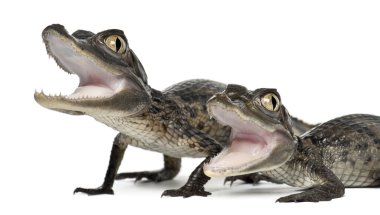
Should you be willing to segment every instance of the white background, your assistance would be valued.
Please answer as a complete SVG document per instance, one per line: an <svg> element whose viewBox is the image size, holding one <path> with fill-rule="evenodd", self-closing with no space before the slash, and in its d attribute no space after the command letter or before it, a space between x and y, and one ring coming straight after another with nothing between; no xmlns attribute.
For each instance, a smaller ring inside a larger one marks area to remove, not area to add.
<svg viewBox="0 0 380 215"><path fill-rule="evenodd" d="M161 90L174 83L190 78L205 78L227 83L238 83L253 89L260 87L274 87L278 89L290 113L312 123L322 122L341 115L353 113L370 113L380 115L379 89L380 51L380 6L378 1L204 1L88 1L45 1L16 1L1 2L0 13L1 30L0 39L1 104L0 175L0 214L139 214L152 213L185 214L226 213L257 214L279 212L305 212L309 214L319 214L323 211L342 214L358 211L378 211L380 189L347 189L345 197L325 203L289 204L274 203L277 198L293 193L296 189L281 185L261 184L257 186L243 185L223 186L221 179L214 179L205 187L214 194L208 198L192 197L188 199L176 198L160 198L162 191L169 188L176 188L184 184L189 174L201 160L185 158L181 174L172 181L158 184L127 181L116 181L114 188L116 195L89 197L85 195L71 195L76 186L95 187L101 184L107 167L113 138L118 133L88 117L76 117L44 109L34 102L33 95L36 88L51 92L70 93L78 83L78 79L61 71L52 59L48 59L41 37L41 32L45 26L54 23L64 24L71 33L79 28L96 32L112 28L124 29L130 45L145 67L150 85ZM154 170L162 167L162 155L129 147L120 171Z"/></svg>

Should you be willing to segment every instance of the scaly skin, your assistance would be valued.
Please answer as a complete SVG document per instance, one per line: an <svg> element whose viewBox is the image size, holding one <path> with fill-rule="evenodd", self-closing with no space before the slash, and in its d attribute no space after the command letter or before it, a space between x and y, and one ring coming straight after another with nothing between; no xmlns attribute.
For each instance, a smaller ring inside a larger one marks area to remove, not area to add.
<svg viewBox="0 0 380 215"><path fill-rule="evenodd" d="M218 175L222 176L247 174L259 172L263 175L287 184L291 186L310 188L300 193L280 198L277 202L311 202L326 201L343 196L346 187L378 187L380 183L380 117L371 115L357 114L340 117L321 124L301 135L293 134L291 120L286 109L281 103L280 97L275 89L259 89L255 91L248 91L244 87L228 86L226 91L215 96L208 103L210 114L220 121L227 125L231 125L233 130L242 125L247 133L262 136L269 152L262 150L258 153L246 159L245 166L239 165L234 165L231 158L230 166L226 167L226 161L222 162L226 157L223 153L215 157L209 164L204 167L207 175ZM231 152L231 143L235 148L241 143L233 137L226 150ZM264 153L268 153L268 158L261 162L257 158ZM256 140L244 140L253 144L259 144ZM274 97L278 98L269 101L264 99Z"/></svg>
<svg viewBox="0 0 380 215"><path fill-rule="evenodd" d="M138 58L130 48L126 38L121 30L108 30L95 34L89 31L79 30L70 35L61 25L50 25L42 33L48 54L54 58L59 66L68 73L76 73L80 78L80 85L73 95L65 96L48 96L42 93L35 93L35 99L38 103L47 108L69 114L78 115L88 115L120 132L115 139L111 152L109 164L103 184L97 188L77 188L73 193L80 192L91 195L104 194L114 194L112 187L115 179L133 178L137 181L144 178L149 181L158 182L173 179L180 171L181 157L205 157L204 161L196 168L185 185L179 189L165 191L162 195L188 197L194 195L206 196L211 194L204 190L204 185L209 179L202 171L203 164L220 151L227 141L230 133L230 127L219 124L216 120L210 118L206 110L206 102L214 94L221 91L225 88L224 84L206 80L192 80L181 82L161 92L150 87L143 67ZM164 166L163 170L123 173L117 174L118 169L128 145L162 153L164 154ZM311 126L300 123L306 130Z"/></svg>

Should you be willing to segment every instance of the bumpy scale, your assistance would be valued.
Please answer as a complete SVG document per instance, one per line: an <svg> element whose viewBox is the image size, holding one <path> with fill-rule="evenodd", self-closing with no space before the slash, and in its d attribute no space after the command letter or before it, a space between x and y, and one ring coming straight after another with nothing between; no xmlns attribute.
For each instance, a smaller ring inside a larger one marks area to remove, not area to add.
<svg viewBox="0 0 380 215"><path fill-rule="evenodd" d="M211 115L224 125L228 125L232 127L230 140L225 149L203 167L207 176L231 176L261 172L262 176L267 176L274 180L296 187L309 188L303 192L278 199L279 202L309 202L326 201L343 196L346 187L378 187L380 183L380 116L357 114L340 117L318 125L303 134L298 136L294 131L293 120L289 115L286 109L281 103L280 96L275 89L261 89L250 91L240 85L229 85L224 92L216 94L208 103L208 109Z"/></svg>
<svg viewBox="0 0 380 215"><path fill-rule="evenodd" d="M203 164L219 152L226 143L230 133L230 127L222 125L209 117L206 108L206 102L214 94L225 89L224 84L206 80L192 80L181 82L161 92L150 87L143 67L136 55L129 47L127 39L122 31L114 29L101 32L97 34L87 31L79 30L70 35L62 25L52 25L45 28L42 35L48 53L64 71L78 76L80 80L79 86L71 95L49 96L41 92L35 92L35 99L40 105L53 110L74 115L88 115L120 132L115 138L111 152L109 164L103 184L99 187L94 189L78 188L73 192L82 192L90 195L103 194L113 194L112 187L115 179L133 178L138 181L144 178L150 181L158 182L174 178L180 170L182 157L206 157L204 161L196 168L185 185L179 189L165 191L162 195L188 197L194 195L206 196L211 193L205 191L203 186L210 179L202 171ZM125 173L116 174L128 144L134 146L164 154L164 166L163 170ZM310 127L301 123L300 127L305 126L305 130Z"/></svg>

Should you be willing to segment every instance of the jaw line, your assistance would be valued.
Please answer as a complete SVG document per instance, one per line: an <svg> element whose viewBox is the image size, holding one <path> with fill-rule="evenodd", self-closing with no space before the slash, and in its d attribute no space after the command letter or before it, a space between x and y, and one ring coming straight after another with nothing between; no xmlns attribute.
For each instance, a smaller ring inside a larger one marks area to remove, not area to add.
<svg viewBox="0 0 380 215"><path fill-rule="evenodd" d="M223 176L232 176L264 171L268 171L276 168L288 161L293 154L295 148L292 141L289 137L287 132L273 128L268 125L262 126L262 124L255 122L255 117L248 117L238 107L228 106L234 104L223 103L217 102L215 105L215 101L208 104L208 108L210 115L223 124L232 127L229 143L225 149L218 155L211 159L209 163L204 165L204 173L210 177Z"/></svg>
<svg viewBox="0 0 380 215"><path fill-rule="evenodd" d="M115 74L115 72L106 70L99 62L95 61L96 57L81 48L76 44L78 41L66 32L58 32L52 28L43 33L43 39L49 56L53 57L59 67L70 74L75 74L79 77L80 81L78 86L71 95L63 96L56 96L50 99L57 102L67 100L77 101L100 100L112 97L123 90L133 89L134 90L139 89L136 84L124 76ZM42 99L51 96L45 95L42 91L34 94L36 98L41 98L37 102Z"/></svg>
<svg viewBox="0 0 380 215"><path fill-rule="evenodd" d="M70 96L62 95L51 96L40 92L35 92L34 97L37 103L46 108L65 113L75 115L81 115L86 114L94 117L100 115L131 116L139 114L147 109L151 103L150 87L139 76L135 74L134 65L130 65L127 61L128 53L122 56L111 53L106 47L102 47L101 42L95 42L100 38L78 39L72 36L65 30L63 26L57 24L46 27L43 31L42 36L49 56L53 57L57 64L65 71L70 74L78 74L80 81L78 88ZM99 47L95 46L97 43Z"/></svg>
<svg viewBox="0 0 380 215"><path fill-rule="evenodd" d="M209 163L205 164L204 168L204 172L207 176L211 177L226 176L230 176L241 175L251 173L251 171L246 170L256 163L261 163L270 156L270 150L268 150L268 145L253 147L252 146L253 150L260 150L261 146L266 153L256 154L254 160L252 156L249 152L239 151L240 150L235 151L231 145L231 141L228 146L221 151L218 155L211 159ZM252 143L253 146L256 143ZM247 147L249 151L249 147ZM255 149L255 148L259 148L259 149Z"/></svg>
<svg viewBox="0 0 380 215"><path fill-rule="evenodd" d="M209 105L209 114L222 124L232 127L228 145L222 152L212 159L209 163L204 166L204 170L205 174L211 177L220 176L228 176L244 174L246 169L253 165L261 162L271 155L270 153L273 146L270 135L272 133L243 119L242 115L235 111L227 111L222 103L218 105Z"/></svg>

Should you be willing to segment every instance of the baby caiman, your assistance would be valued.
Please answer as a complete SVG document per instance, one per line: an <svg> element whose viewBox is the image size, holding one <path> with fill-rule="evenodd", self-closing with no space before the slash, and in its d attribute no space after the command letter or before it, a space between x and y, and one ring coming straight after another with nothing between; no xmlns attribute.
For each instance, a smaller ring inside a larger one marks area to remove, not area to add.
<svg viewBox="0 0 380 215"><path fill-rule="evenodd" d="M180 170L182 157L207 157L204 161L194 170L186 184L178 190L166 190L162 195L187 197L194 195L206 196L211 194L204 190L204 185L210 178L203 173L202 167L204 163L209 161L211 157L218 153L227 142L230 132L230 127L222 125L208 116L206 105L207 100L214 94L223 90L227 86L217 82L205 80L189 80L174 85L161 92L152 88L148 85L146 73L140 61L130 47L123 31L114 29L105 31L95 34L89 31L79 30L70 35L62 25L55 24L47 27L43 31L42 36L48 53L64 71L79 76L80 81L79 85L71 95L48 96L41 92L36 92L34 96L36 101L41 105L52 110L74 115L87 115L104 124L120 132L115 138L111 153L108 167L103 184L99 187L94 189L80 188L75 189L74 193L79 192L86 193L90 195L103 194L114 194L112 188L115 179L134 178L139 181L144 178L150 181L158 182L174 178ZM117 174L118 169L128 145L162 153L164 154L164 169L157 171L130 172ZM301 130L309 129L310 125L298 121Z"/></svg>
<svg viewBox="0 0 380 215"><path fill-rule="evenodd" d="M344 196L345 187L378 187L380 183L380 117L371 115L357 114L343 116L318 125L301 135L296 135L293 130L292 119L289 115L287 110L281 102L280 96L276 89L258 89L254 91L248 91L245 87L237 85L228 85L225 91L217 94L210 99L207 105L210 115L221 123L232 127L229 142L224 150L204 166L205 174L211 177L216 176L232 176L259 172L265 176L292 186L308 189L300 193L280 198L277 202L311 202L326 201Z"/></svg>

